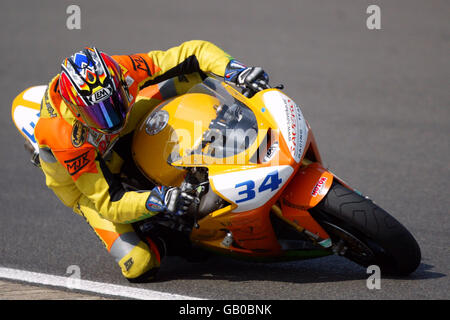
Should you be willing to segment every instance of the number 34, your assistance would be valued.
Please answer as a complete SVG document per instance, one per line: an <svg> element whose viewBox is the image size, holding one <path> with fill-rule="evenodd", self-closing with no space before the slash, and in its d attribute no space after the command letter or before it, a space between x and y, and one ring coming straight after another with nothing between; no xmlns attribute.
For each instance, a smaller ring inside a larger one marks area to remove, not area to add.
<svg viewBox="0 0 450 320"><path fill-rule="evenodd" d="M252 179L241 183L236 184L235 187L236 189L244 187L244 189L238 192L238 195L242 197L234 202L238 203L248 201L254 199L256 195L255 187L255 183ZM269 189L273 191L279 188L280 184L282 183L282 179L278 175L278 171L275 171L268 174L264 179L262 183L259 187L257 191L260 193L264 191Z"/></svg>

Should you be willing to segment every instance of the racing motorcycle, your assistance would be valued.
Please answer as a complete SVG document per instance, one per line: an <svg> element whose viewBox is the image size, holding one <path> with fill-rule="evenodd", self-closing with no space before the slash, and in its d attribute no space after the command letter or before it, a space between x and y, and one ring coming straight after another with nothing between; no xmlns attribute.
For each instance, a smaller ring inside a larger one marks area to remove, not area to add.
<svg viewBox="0 0 450 320"><path fill-rule="evenodd" d="M203 257L206 252L255 261L277 262L316 258L333 254L345 257L362 266L378 265L384 274L407 275L416 270L421 261L421 253L417 242L407 229L386 211L324 167L313 133L299 106L278 87L270 87L264 80L254 87L238 88L213 77L209 77L185 94L164 101L146 115L135 131L131 147L134 164L146 181L155 184L178 187L183 192L190 194L194 200L188 210L174 214L161 214L133 224L139 235L162 239L168 255ZM33 155L32 162L39 165L39 154L33 130L39 116L39 108L46 86L37 86L25 90L14 101L12 109L13 121L26 140ZM126 187L132 191L142 188L142 179L128 179ZM151 94L152 88L141 90L141 95Z"/></svg>

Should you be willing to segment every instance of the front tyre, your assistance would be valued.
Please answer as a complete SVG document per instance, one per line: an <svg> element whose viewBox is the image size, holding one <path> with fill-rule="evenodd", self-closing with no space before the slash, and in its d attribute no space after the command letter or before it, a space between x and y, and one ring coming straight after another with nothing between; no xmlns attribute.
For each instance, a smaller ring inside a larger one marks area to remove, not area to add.
<svg viewBox="0 0 450 320"><path fill-rule="evenodd" d="M421 254L420 249L415 239L405 227L388 213L370 200L334 181L329 191L319 204L310 211L312 215L330 235L333 241L335 252L365 267L378 264L383 274L402 276L408 275L417 269L421 260Z"/></svg>

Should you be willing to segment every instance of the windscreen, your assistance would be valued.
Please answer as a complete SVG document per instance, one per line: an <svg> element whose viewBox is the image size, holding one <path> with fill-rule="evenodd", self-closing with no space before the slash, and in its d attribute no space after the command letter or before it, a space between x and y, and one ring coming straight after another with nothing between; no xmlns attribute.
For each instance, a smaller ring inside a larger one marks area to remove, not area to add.
<svg viewBox="0 0 450 320"><path fill-rule="evenodd" d="M217 158L224 158L236 155L244 151L256 140L258 129L256 118L253 112L244 104L240 101L236 99L223 87L221 82L212 78L207 78L205 81L194 86L188 93L198 93L207 94L217 98L220 104L214 107L216 115L209 124L208 128L203 134L202 141L193 152L201 152L206 155Z"/></svg>

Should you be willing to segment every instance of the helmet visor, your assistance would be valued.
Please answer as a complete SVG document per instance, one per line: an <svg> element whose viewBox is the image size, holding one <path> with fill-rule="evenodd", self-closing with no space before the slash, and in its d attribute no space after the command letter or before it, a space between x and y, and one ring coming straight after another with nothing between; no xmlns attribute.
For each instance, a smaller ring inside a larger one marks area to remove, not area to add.
<svg viewBox="0 0 450 320"><path fill-rule="evenodd" d="M91 105L83 107L78 107L82 117L88 126L104 133L111 134L117 133L124 127L127 113L128 111L128 100L122 88L112 93L108 98Z"/></svg>

